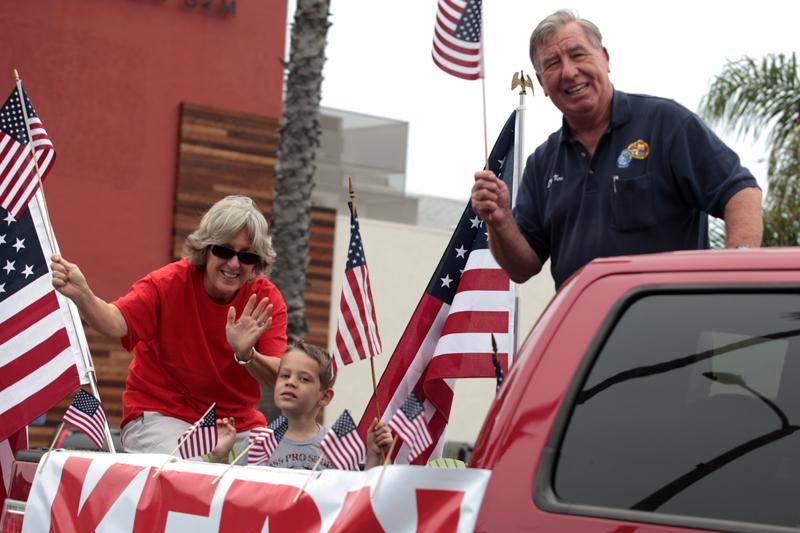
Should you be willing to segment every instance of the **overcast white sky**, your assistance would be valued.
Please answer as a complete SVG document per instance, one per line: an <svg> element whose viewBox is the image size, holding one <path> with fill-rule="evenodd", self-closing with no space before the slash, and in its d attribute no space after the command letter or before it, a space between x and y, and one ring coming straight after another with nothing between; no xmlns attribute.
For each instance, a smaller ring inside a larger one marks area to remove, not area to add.
<svg viewBox="0 0 800 533"><path fill-rule="evenodd" d="M490 146L519 97L509 89L512 73L523 68L535 80L527 54L529 34L541 18L562 7L571 8L599 26L610 54L612 83L621 90L669 97L695 111L713 76L722 69L727 59L734 60L744 55L760 56L773 52L789 53L800 49L797 26L800 15L800 2L768 0L730 4L713 2L677 0L671 2L589 1L556 2L547 0L483 0L488 129ZM433 64L430 54L437 0L332 0L322 98L322 105L410 122L407 174L407 193L468 199L474 171L483 165L483 132L480 81L464 81L445 74ZM526 155L560 125L560 114L536 86L536 94L528 99L526 126ZM762 181L764 150L749 139L739 141L718 131L738 151L744 162ZM295 0L289 2L289 19L293 17Z"/></svg>

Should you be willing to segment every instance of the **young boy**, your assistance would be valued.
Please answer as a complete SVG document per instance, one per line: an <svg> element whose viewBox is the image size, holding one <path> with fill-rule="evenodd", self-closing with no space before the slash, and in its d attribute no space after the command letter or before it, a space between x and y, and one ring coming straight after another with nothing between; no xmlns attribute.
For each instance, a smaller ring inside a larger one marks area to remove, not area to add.
<svg viewBox="0 0 800 533"><path fill-rule="evenodd" d="M330 355L320 347L299 341L288 347L281 360L274 392L274 402L288 421L288 430L265 466L311 470L322 454L320 446L326 430L315 421L319 410L330 403L334 395L333 387L335 379ZM374 422L368 430L365 469L378 465L382 462L382 453L387 453L392 441L391 432L385 422ZM211 454L211 462L227 462L235 441L236 432L233 418L224 418L217 421L217 444ZM332 468L331 463L324 456L317 469Z"/></svg>

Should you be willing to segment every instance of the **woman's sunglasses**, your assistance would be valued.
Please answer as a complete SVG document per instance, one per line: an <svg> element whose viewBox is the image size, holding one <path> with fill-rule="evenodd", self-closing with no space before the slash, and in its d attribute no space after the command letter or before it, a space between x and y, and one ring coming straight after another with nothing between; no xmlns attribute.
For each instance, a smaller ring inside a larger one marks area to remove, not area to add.
<svg viewBox="0 0 800 533"><path fill-rule="evenodd" d="M229 260L235 255L238 259L240 263L247 265L254 265L258 263L260 258L257 254L251 252L241 251L238 252L228 247L220 245L213 245L209 248L212 254L217 257L224 260Z"/></svg>

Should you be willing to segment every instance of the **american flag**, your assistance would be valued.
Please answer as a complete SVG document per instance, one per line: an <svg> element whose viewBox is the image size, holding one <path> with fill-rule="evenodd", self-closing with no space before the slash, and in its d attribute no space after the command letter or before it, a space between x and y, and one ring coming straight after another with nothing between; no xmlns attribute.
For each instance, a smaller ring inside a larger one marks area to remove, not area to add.
<svg viewBox="0 0 800 533"><path fill-rule="evenodd" d="M320 446L322 450L336 468L344 470L358 470L361 463L365 462L366 452L364 441L359 435L355 424L348 410L346 408L330 429L326 433Z"/></svg>
<svg viewBox="0 0 800 533"><path fill-rule="evenodd" d="M454 76L465 79L477 79L482 77L481 44L481 0L438 0L438 6L433 41L432 55L434 63L445 72Z"/></svg>
<svg viewBox="0 0 800 533"><path fill-rule="evenodd" d="M82 431L97 445L98 449L102 449L102 445L105 439L105 428L107 424L106 416L99 400L91 394L80 388L78 392L74 397L69 407L64 415L64 422L72 425Z"/></svg>
<svg viewBox="0 0 800 533"><path fill-rule="evenodd" d="M282 415L273 420L266 428L255 428L250 431L249 443L253 445L248 452L248 465L259 465L267 462L283 438L288 428L288 419Z"/></svg>
<svg viewBox="0 0 800 533"><path fill-rule="evenodd" d="M17 218L0 208L0 440L5 439L56 404L80 386L78 365L81 358L77 342L72 340L76 327L70 323L66 300L53 290L49 267L49 257L54 251L47 237L46 222L42 216L38 198L34 197L29 207Z"/></svg>
<svg viewBox="0 0 800 533"><path fill-rule="evenodd" d="M422 403L413 391L400 408L390 420L388 424L402 439L410 449L408 454L407 461L411 462L424 451L433 444L432 437L424 416L423 417L424 408Z"/></svg>
<svg viewBox="0 0 800 533"><path fill-rule="evenodd" d="M179 450L180 454L183 459L188 459L204 455L213 451L217 441L216 420L215 407L212 407L203 418L199 420L191 427L182 434L178 442L188 435L184 442L180 446Z"/></svg>
<svg viewBox="0 0 800 533"><path fill-rule="evenodd" d="M350 202L351 226L350 241L337 322L337 330L333 352L334 371L339 367L352 363L354 360L374 357L380 354L381 346L367 265L360 233L358 218L354 205Z"/></svg>
<svg viewBox="0 0 800 533"><path fill-rule="evenodd" d="M20 82L19 81L0 111L0 205L16 217L26 206L38 188L39 182L32 154L35 150L39 178L43 181L51 169L55 156L54 147L47 134ZM24 96L25 110L21 106L20 93Z"/></svg>
<svg viewBox="0 0 800 533"><path fill-rule="evenodd" d="M383 372L377 390L382 419L386 420L398 410L412 390L422 402L434 443L414 460L414 464L424 464L441 454L452 401L455 378L495 377L490 336L494 332L498 345L498 359L505 368L509 368L513 351L515 288L488 251L487 230L483 223L468 204L436 270ZM489 167L511 187L514 162L514 135L516 112L512 112L490 154ZM364 436L376 412L376 398L374 394L359 423L359 433ZM408 455L407 444L396 449L395 463L403 462Z"/></svg>

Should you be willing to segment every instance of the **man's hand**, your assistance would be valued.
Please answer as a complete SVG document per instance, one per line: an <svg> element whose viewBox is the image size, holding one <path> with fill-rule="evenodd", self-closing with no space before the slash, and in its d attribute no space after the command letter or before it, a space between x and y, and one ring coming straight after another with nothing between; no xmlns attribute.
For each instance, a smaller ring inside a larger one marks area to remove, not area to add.
<svg viewBox="0 0 800 533"><path fill-rule="evenodd" d="M473 209L480 218L491 226L501 226L513 221L510 205L510 193L505 183L490 171L479 171L474 174L475 182L472 189L471 202Z"/></svg>

